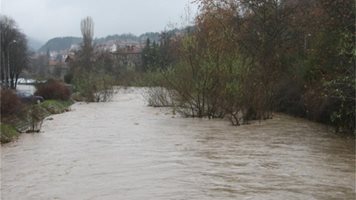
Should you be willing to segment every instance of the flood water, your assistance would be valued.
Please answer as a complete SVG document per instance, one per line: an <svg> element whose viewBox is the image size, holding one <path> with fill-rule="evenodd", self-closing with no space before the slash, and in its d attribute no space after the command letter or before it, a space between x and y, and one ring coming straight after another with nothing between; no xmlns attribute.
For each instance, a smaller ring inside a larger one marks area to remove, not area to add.
<svg viewBox="0 0 356 200"><path fill-rule="evenodd" d="M54 199L73 200L115 199L134 200L151 199L155 200L178 199L282 199L355 199L355 140L334 134L331 130L321 125L283 115L276 115L274 119L238 127L230 126L228 121L184 118L176 116L167 108L157 108L147 107L138 89L121 90L111 103L78 103L72 106L72 112L51 116L54 120L46 120L40 134L24 134L15 142L2 146L1 184L2 200L42 200Z"/></svg>

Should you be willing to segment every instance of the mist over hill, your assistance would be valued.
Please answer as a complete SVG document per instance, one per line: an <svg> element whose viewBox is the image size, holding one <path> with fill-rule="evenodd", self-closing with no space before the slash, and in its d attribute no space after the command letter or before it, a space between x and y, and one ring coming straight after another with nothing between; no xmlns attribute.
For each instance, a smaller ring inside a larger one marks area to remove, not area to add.
<svg viewBox="0 0 356 200"><path fill-rule="evenodd" d="M27 38L28 44L28 46L31 51L37 51L42 45L43 47L43 42L40 41L30 37Z"/></svg>

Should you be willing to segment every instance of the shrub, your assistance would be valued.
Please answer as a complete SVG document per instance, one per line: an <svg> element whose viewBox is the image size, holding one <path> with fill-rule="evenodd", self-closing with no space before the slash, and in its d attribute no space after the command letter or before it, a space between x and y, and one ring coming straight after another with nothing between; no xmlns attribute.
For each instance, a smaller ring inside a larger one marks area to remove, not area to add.
<svg viewBox="0 0 356 200"><path fill-rule="evenodd" d="M102 73L85 72L81 74L74 77L73 82L75 89L78 93L80 97L79 99L83 99L87 102L105 102L110 101L114 94L114 81L112 76Z"/></svg>
<svg viewBox="0 0 356 200"><path fill-rule="evenodd" d="M29 106L27 111L27 115L30 125L30 130L26 131L29 132L39 132L41 128L43 121L47 114L48 116L48 111L40 105L38 104L34 104L30 106Z"/></svg>
<svg viewBox="0 0 356 200"><path fill-rule="evenodd" d="M17 113L21 110L22 106L22 104L19 98L18 97L12 90L8 89L1 89L1 116L5 116L12 115Z"/></svg>
<svg viewBox="0 0 356 200"><path fill-rule="evenodd" d="M151 87L147 89L144 95L144 96L147 101L149 106L156 107L170 107L174 106L174 103L172 98L173 96L173 91L170 91L165 88L161 87Z"/></svg>
<svg viewBox="0 0 356 200"><path fill-rule="evenodd" d="M71 83L73 79L73 73L70 72L68 73L64 76L64 79L65 83L70 84L71 84Z"/></svg>
<svg viewBox="0 0 356 200"><path fill-rule="evenodd" d="M42 96L44 99L49 100L47 99L64 100L69 100L71 93L69 88L63 83L59 81L53 80L49 80L45 83L39 84L36 86L37 90L35 93L35 95L37 95Z"/></svg>
<svg viewBox="0 0 356 200"><path fill-rule="evenodd" d="M330 122L340 131L351 132L355 132L355 113L356 97L355 99L356 83L355 78L350 76L342 76L334 79L330 81L326 81L324 84L324 91L327 98L330 106L329 110Z"/></svg>
<svg viewBox="0 0 356 200"><path fill-rule="evenodd" d="M291 77L289 76L285 76L287 77L281 79L276 85L274 99L274 107L275 111L280 112L286 113L291 115L300 117L304 117L306 116L306 112L305 103L303 100L303 94L305 94L303 82L301 81L295 80Z"/></svg>

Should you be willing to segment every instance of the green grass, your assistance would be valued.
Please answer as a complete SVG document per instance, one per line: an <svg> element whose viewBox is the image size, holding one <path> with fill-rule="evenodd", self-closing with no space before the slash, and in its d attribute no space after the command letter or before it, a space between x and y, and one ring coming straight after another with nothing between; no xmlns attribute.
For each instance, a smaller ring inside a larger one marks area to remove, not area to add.
<svg viewBox="0 0 356 200"><path fill-rule="evenodd" d="M1 143L6 143L10 142L15 139L19 136L19 134L14 127L11 126L6 124L0 124L1 132Z"/></svg>
<svg viewBox="0 0 356 200"><path fill-rule="evenodd" d="M72 101L68 101L52 100L47 100L40 104L40 106L45 109L50 113L53 114L57 114L65 112L68 108L73 103Z"/></svg>

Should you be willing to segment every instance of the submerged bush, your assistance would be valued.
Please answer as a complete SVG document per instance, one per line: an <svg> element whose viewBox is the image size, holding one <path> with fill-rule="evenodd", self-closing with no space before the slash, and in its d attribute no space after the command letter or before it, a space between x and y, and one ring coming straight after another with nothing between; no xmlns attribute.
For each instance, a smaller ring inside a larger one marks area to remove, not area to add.
<svg viewBox="0 0 356 200"><path fill-rule="evenodd" d="M113 88L114 82L112 76L106 74L100 73L91 73L87 72L80 75L77 75L73 80L74 87L75 91L79 93L79 94L82 98L83 99L88 102L105 102L110 101L113 96L114 92L114 86Z"/></svg>
<svg viewBox="0 0 356 200"><path fill-rule="evenodd" d="M356 82L355 77L346 76L344 77L339 77L333 80L324 83L324 90L325 96L328 100L328 101L332 103L330 109L330 120L332 124L336 126L339 131L354 131L355 135L355 118L356 118L355 114L356 108L355 109L356 99L355 95L356 87Z"/></svg>
<svg viewBox="0 0 356 200"><path fill-rule="evenodd" d="M48 111L39 104L32 104L34 105L30 105L27 109L27 117L30 124L30 129L27 131L30 132L39 132L41 128L44 118L48 115Z"/></svg>
<svg viewBox="0 0 356 200"><path fill-rule="evenodd" d="M144 96L145 97L147 101L149 106L158 107L170 107L174 106L173 95L173 91L170 91L165 88L161 87L151 87L147 89Z"/></svg>

